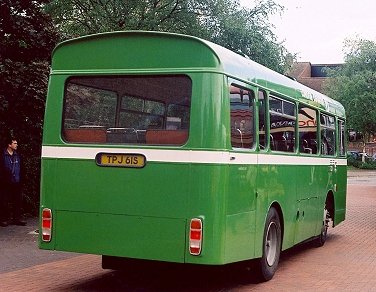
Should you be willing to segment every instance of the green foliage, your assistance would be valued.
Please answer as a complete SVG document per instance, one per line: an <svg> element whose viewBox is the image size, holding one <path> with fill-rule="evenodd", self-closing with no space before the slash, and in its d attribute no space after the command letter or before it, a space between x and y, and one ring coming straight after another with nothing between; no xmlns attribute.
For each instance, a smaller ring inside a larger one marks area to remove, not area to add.
<svg viewBox="0 0 376 292"><path fill-rule="evenodd" d="M236 2L232 3L232 9L226 7L215 16L216 21L215 25L206 25L209 35L208 39L233 51L238 52L247 56L251 59L261 64L278 72L283 73L287 70L289 54L282 44L277 43L276 37L272 30L272 26L268 21L268 16L275 13L281 12L284 8L273 1L258 1L255 7L248 9L239 7Z"/></svg>
<svg viewBox="0 0 376 292"><path fill-rule="evenodd" d="M5 139L11 134L15 135L19 142L19 151L23 158L23 170L24 194L28 202L26 211L30 211L37 206L39 199L40 151L42 126L49 68L48 62L51 51L55 44L57 37L49 17L41 12L43 1L3 0L0 5L1 10L0 27L0 37L2 41L0 57L0 125L1 149L5 148Z"/></svg>
<svg viewBox="0 0 376 292"><path fill-rule="evenodd" d="M109 0L105 1L75 0L52 0L46 7L46 11L52 16L56 25L61 32L64 39L73 37L107 31L126 30L149 30L181 33L200 37L212 41L237 52L248 55L251 59L279 72L284 73L291 62L287 62L290 56L282 44L278 43L268 20L268 16L282 11L283 7L270 0L258 0L253 8L242 8L237 0L155 0L135 1Z"/></svg>
<svg viewBox="0 0 376 292"><path fill-rule="evenodd" d="M368 161L363 162L352 157L348 157L347 159L348 163L347 162L348 166L352 166L356 168L363 169L376 169L376 161L366 160Z"/></svg>
<svg viewBox="0 0 376 292"><path fill-rule="evenodd" d="M363 133L364 138L364 142L367 142L371 134L376 134L376 47L376 43L368 40L356 39L358 40L347 40L345 49L346 55L346 61L343 67L338 70L330 72L332 79L325 84L325 90L327 94L341 102L344 106L347 112L347 127Z"/></svg>
<svg viewBox="0 0 376 292"><path fill-rule="evenodd" d="M212 0L200 1L160 0L150 0L140 1L132 0L128 1L118 0L99 1L81 0L52 0L46 7L46 12L53 16L55 22L62 33L64 38L69 38L77 36L109 31L124 30L149 30L182 32L190 28L193 30L199 30L200 26L196 17L196 13L199 15L207 13L208 3Z"/></svg>

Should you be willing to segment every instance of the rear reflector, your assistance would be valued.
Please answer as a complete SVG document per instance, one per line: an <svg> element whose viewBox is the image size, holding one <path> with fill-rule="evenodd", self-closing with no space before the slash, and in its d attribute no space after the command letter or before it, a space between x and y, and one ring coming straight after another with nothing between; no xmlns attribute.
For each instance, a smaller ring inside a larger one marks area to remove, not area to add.
<svg viewBox="0 0 376 292"><path fill-rule="evenodd" d="M202 239L203 231L202 220L198 218L192 218L190 224L189 245L190 254L193 255L200 255L202 246Z"/></svg>
<svg viewBox="0 0 376 292"><path fill-rule="evenodd" d="M51 209L45 208L42 211L42 240L45 242L49 242L51 241L52 229L52 213Z"/></svg>

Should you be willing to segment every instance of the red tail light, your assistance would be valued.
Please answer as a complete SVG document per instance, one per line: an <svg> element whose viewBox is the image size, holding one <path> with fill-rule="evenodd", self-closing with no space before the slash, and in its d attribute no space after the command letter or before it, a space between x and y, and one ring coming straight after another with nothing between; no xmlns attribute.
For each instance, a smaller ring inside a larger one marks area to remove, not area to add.
<svg viewBox="0 0 376 292"><path fill-rule="evenodd" d="M200 255L202 246L203 230L202 220L198 218L192 218L190 224L189 242L189 246L190 254L193 255Z"/></svg>
<svg viewBox="0 0 376 292"><path fill-rule="evenodd" d="M45 208L42 211L42 239L44 242L48 242L51 241L52 233L52 213L51 209Z"/></svg>

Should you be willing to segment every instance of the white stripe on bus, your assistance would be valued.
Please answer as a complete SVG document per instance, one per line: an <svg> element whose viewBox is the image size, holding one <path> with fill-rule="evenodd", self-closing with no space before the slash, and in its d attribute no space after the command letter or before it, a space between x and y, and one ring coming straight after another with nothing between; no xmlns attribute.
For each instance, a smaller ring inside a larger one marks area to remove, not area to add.
<svg viewBox="0 0 376 292"><path fill-rule="evenodd" d="M332 164L339 165L347 165L347 158L321 157L294 155L269 154L255 153L244 153L225 151L212 151L190 150L154 149L126 148L106 148L84 147L47 146L46 146L42 146L42 158L69 159L78 159L91 160L95 159L96 155L101 152L106 153L135 153L144 155L147 161L158 162L193 163L224 164L256 165L254 164L267 165L328 165Z"/></svg>

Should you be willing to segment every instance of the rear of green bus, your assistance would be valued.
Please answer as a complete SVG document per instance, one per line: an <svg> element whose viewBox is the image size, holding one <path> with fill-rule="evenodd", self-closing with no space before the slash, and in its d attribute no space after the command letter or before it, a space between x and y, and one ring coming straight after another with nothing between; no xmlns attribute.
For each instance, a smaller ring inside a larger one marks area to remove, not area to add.
<svg viewBox="0 0 376 292"><path fill-rule="evenodd" d="M225 130L229 120L221 119L227 108L222 106L223 100L224 75L217 72L220 65L217 58L204 43L192 38L156 33L129 32L95 35L61 43L54 51L48 91L42 147L42 169L40 213L41 221L39 247L44 249L96 254L108 257L119 257L184 263L221 264L225 262L223 225L227 169L226 142L225 135L217 135Z"/></svg>

